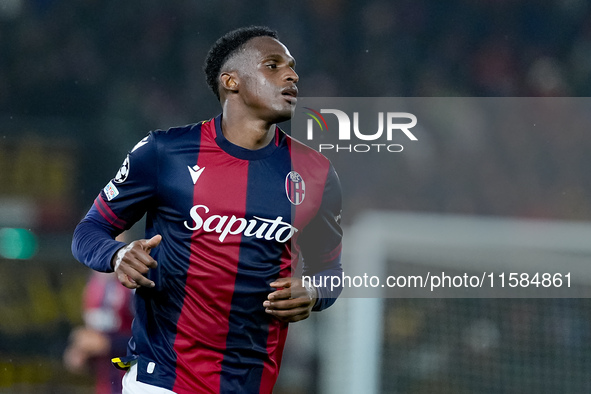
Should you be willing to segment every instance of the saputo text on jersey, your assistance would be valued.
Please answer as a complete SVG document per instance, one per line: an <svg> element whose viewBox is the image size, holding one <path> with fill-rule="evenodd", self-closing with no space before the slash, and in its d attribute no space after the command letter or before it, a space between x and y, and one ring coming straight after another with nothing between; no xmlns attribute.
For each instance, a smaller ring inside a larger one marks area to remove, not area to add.
<svg viewBox="0 0 591 394"><path fill-rule="evenodd" d="M275 219L268 219L255 216L249 220L232 215L232 216L211 215L204 220L197 211L201 209L205 213L209 213L210 209L204 205L194 205L190 211L190 215L194 223L191 227L187 221L184 222L184 226L191 231L195 231L201 229L206 232L214 232L220 234L219 239L222 243L228 235L234 235L242 233L249 238L253 236L259 239L271 240L275 239L277 242L284 243L290 239L298 230L289 223L283 221L283 217L279 216Z"/></svg>

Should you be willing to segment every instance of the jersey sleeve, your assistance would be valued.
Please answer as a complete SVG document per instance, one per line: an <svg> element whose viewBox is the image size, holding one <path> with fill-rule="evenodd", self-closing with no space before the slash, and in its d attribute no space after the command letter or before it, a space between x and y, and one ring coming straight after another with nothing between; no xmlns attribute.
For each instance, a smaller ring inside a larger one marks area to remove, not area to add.
<svg viewBox="0 0 591 394"><path fill-rule="evenodd" d="M72 251L75 258L89 267L102 272L112 272L111 257L125 244L114 239L118 234L128 229L143 216L146 211L153 205L156 197L158 168L157 145L155 133L151 133L143 139L130 151L116 175L101 191L83 220L78 225L75 230L72 245Z"/></svg>
<svg viewBox="0 0 591 394"><path fill-rule="evenodd" d="M330 164L320 207L316 215L305 229L299 241L304 263L302 276L316 278L311 280L311 284L324 283L333 283L326 277L342 276L341 255L343 233L340 225L341 219L342 201L340 181L334 168ZM342 286L331 288L327 286L315 286L318 292L318 299L313 310L324 310L333 304L342 291Z"/></svg>

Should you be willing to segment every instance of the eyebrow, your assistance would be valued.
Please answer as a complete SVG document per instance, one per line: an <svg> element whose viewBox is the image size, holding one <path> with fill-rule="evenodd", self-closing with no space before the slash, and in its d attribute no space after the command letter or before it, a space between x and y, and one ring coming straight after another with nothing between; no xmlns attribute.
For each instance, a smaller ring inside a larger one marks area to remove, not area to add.
<svg viewBox="0 0 591 394"><path fill-rule="evenodd" d="M266 55L262 60L262 61L271 60L277 60L281 61L285 60L285 56L281 54L269 54L271 55ZM292 64L292 67L295 67L296 63L296 61L293 57L289 56L288 58L287 56L287 62L288 64Z"/></svg>

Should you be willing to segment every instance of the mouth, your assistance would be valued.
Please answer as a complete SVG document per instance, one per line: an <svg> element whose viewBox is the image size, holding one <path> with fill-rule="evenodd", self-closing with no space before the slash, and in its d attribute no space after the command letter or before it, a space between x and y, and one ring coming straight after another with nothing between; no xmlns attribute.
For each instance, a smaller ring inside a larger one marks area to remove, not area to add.
<svg viewBox="0 0 591 394"><path fill-rule="evenodd" d="M293 86L294 87L290 87L283 89L281 94L289 100L292 101L297 100L298 91L297 87Z"/></svg>

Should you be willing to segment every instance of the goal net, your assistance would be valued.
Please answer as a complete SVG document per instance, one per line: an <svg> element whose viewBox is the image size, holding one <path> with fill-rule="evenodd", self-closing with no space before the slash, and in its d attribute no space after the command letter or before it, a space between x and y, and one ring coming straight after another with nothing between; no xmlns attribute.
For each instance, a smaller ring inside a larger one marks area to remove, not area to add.
<svg viewBox="0 0 591 394"><path fill-rule="evenodd" d="M380 278L404 274L463 276L485 278L484 289L459 286L452 292L431 291L429 287L407 288L398 293L382 288L345 288L341 298L319 318L319 338L320 393L579 393L591 391L591 272L591 223L565 222L398 212L368 212L347 230L343 262L349 276L369 274ZM546 287L533 279L536 273L569 275L569 281L562 281L558 292L554 282ZM510 289L508 279L513 274L528 274L528 281L513 281L516 287ZM498 289L503 274L505 290ZM489 275L495 280L492 290Z"/></svg>

